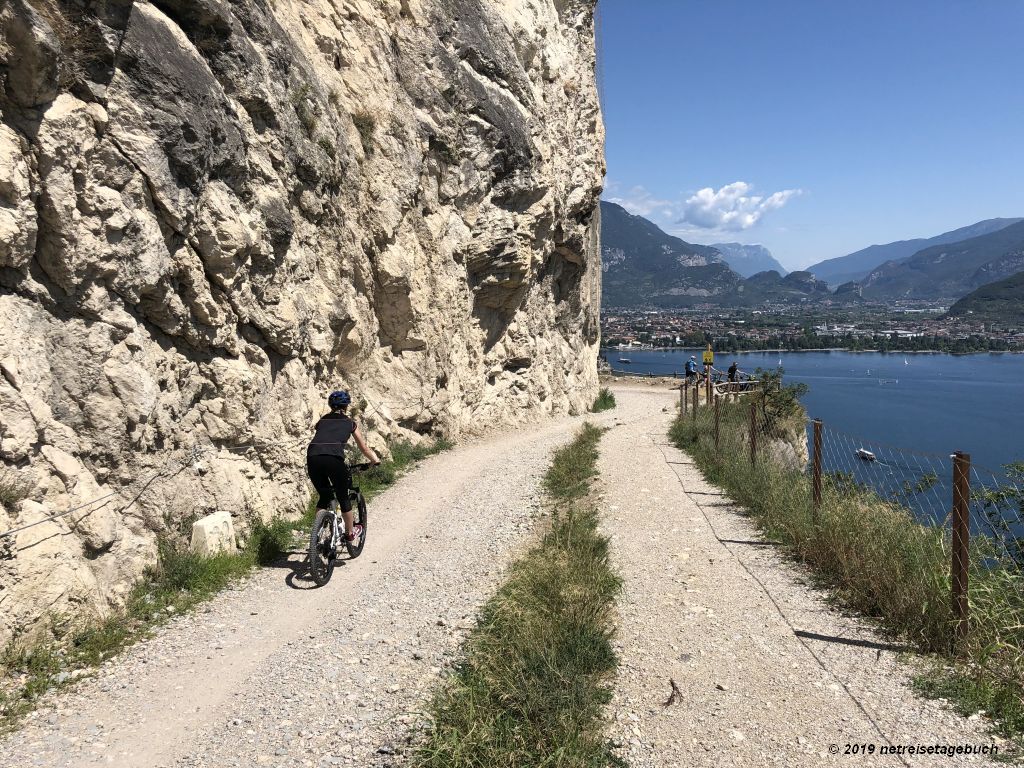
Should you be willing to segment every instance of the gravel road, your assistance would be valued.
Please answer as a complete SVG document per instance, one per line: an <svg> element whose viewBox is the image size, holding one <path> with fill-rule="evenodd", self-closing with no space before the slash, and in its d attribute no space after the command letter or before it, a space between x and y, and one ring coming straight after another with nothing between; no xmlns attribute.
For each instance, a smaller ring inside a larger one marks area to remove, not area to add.
<svg viewBox="0 0 1024 768"><path fill-rule="evenodd" d="M538 481L554 448L567 442L582 419L568 419L465 445L429 459L370 504L371 536L363 556L338 567L330 584L318 591L301 577L300 554L280 569L264 569L191 614L179 617L63 694L52 696L18 732L0 742L0 766L272 766L400 766L410 740L423 725L423 705L449 669L481 603L492 593L509 561L528 543L541 503ZM918 699L908 688L909 670L893 648L856 620L833 610L714 486L707 485L687 456L667 444L666 433L674 408L676 393L648 384L622 384L615 388L619 406L591 420L612 428L602 439L600 465L607 531L625 584L616 643L622 660L609 715L609 734L632 768L680 766L992 765L977 757L879 757L885 744L992 744L980 719L962 719L939 704ZM874 745L875 755L831 755L829 745ZM672 678L678 686L676 702L666 707Z"/></svg>
<svg viewBox="0 0 1024 768"><path fill-rule="evenodd" d="M189 615L179 617L63 695L53 696L19 731L0 742L0 766L190 766L385 766L398 763L409 736L419 727L423 705L451 663L479 605L492 593L507 563L528 542L540 504L539 480L554 448L568 441L582 419L564 419L462 446L428 460L370 503L370 538L361 557L336 568L332 581L320 590L293 573L303 558L295 555L284 568L263 570Z"/></svg>
<svg viewBox="0 0 1024 768"><path fill-rule="evenodd" d="M617 645L622 658L611 714L611 736L632 768L739 765L836 766L926 766L993 765L984 758L959 756L880 756L886 745L980 745L994 743L980 719L964 719L938 703L919 699L909 688L910 668L897 660L897 650L857 620L833 610L807 583L807 573L788 563L717 487L707 484L688 456L669 445L666 436L678 393L641 384L616 386L618 424L602 440L599 468L606 491L606 525L613 542L613 557L625 580ZM844 754L847 745L874 745L875 755ZM666 707L673 679L679 688L676 702Z"/></svg>

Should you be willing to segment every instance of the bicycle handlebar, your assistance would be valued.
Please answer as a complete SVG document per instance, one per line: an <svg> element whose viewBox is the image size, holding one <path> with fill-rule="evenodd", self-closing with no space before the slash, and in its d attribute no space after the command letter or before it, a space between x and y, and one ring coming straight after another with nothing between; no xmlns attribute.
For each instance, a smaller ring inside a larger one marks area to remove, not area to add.
<svg viewBox="0 0 1024 768"><path fill-rule="evenodd" d="M349 468L350 472L356 473L361 472L376 466L379 466L379 463L365 462L363 463L350 465Z"/></svg>

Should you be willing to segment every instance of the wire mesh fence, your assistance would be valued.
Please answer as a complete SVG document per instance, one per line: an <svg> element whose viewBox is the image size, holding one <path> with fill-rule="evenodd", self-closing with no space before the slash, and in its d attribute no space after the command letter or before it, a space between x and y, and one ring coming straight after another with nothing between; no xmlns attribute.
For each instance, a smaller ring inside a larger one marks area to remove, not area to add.
<svg viewBox="0 0 1024 768"><path fill-rule="evenodd" d="M768 380L761 388L743 393L691 387L680 395L681 414L672 429L674 441L693 455L710 480L724 486L737 502L754 511L765 531L783 541L836 585L846 601L925 650L956 652L1018 689L1024 676L1024 462L995 469L971 463L969 454L952 451L941 454L898 447L870 437L849 434L824 423L807 420L795 396Z"/></svg>

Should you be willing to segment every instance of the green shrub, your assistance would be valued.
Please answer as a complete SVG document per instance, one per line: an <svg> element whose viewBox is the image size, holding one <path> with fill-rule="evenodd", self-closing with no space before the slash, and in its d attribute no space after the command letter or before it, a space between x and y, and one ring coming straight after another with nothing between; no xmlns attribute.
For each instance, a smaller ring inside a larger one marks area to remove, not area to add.
<svg viewBox="0 0 1024 768"><path fill-rule="evenodd" d="M591 408L591 412L600 412L614 408L616 405L615 395L607 388L602 388L599 392Z"/></svg>
<svg viewBox="0 0 1024 768"><path fill-rule="evenodd" d="M317 143L332 160L337 158L337 151L335 145L329 138L322 136L317 141Z"/></svg>
<svg viewBox="0 0 1024 768"><path fill-rule="evenodd" d="M291 101L297 117L300 123L308 135L312 137L318 124L318 119L310 103L310 95L313 89L307 84L303 84L292 93Z"/></svg>

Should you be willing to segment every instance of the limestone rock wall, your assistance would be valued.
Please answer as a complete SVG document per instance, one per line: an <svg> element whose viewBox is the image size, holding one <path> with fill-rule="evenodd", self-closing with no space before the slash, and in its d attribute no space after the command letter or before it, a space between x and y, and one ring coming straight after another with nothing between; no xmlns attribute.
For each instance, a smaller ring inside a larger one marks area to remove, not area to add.
<svg viewBox="0 0 1024 768"><path fill-rule="evenodd" d="M226 508L244 531L246 515L293 511L307 500L302 449L329 389L350 387L374 440L442 433L453 435L584 409L595 395L600 279L597 206L603 172L603 136L594 78L593 0L2 0L0 18L0 532L98 498L104 501L0 541L0 642L32 626L45 614L108 610L155 556L155 533L195 515Z"/></svg>

